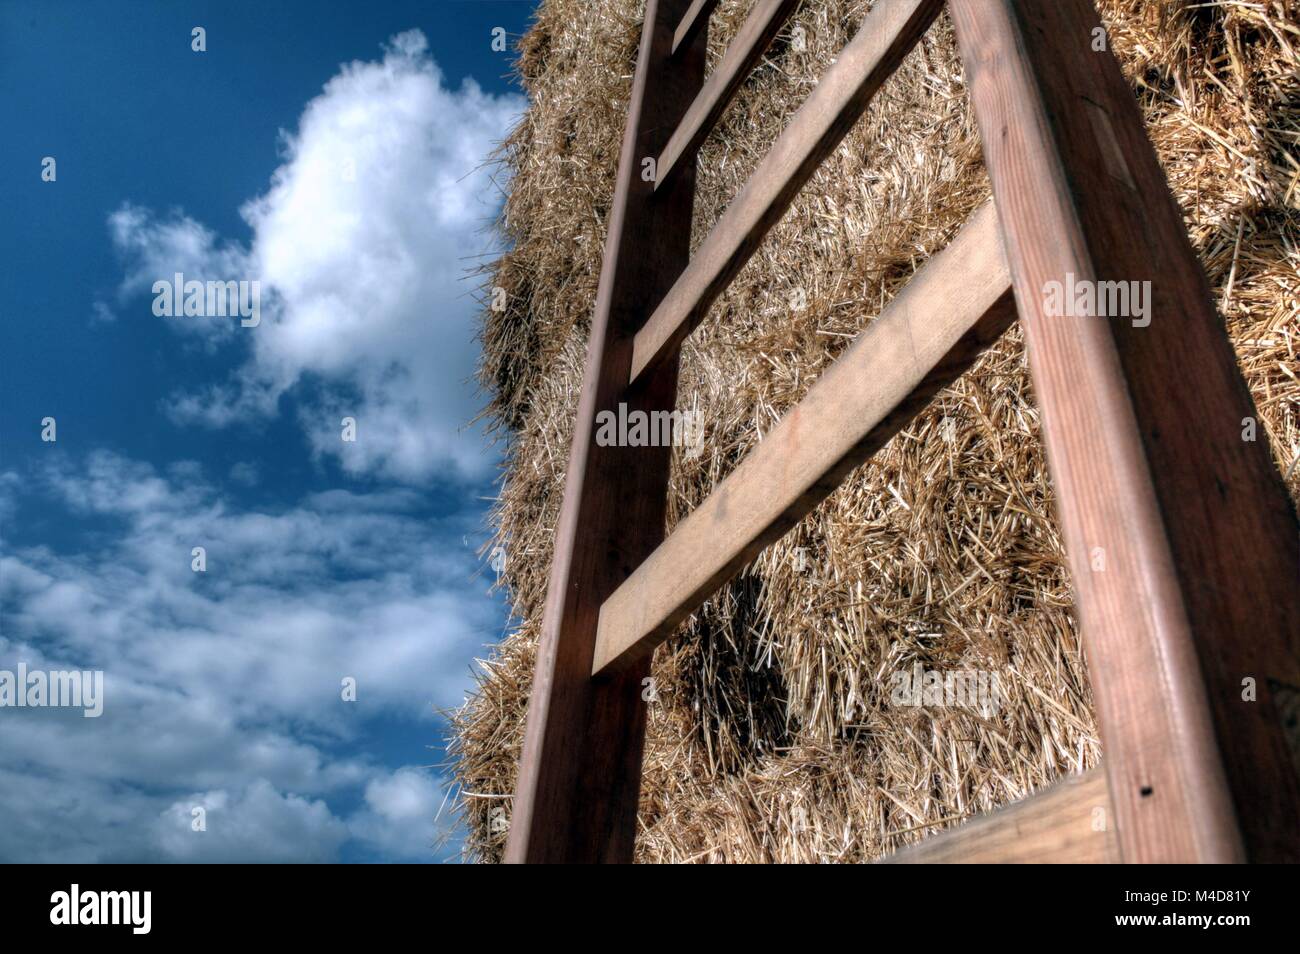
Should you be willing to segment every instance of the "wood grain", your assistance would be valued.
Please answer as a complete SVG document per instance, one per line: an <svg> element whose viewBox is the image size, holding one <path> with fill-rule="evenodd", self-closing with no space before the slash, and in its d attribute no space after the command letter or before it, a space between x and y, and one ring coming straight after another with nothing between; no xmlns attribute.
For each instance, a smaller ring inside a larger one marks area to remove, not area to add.
<svg viewBox="0 0 1300 954"><path fill-rule="evenodd" d="M1079 864L1118 863L1120 853L1113 828L1107 779L1104 770L1096 769L1081 774L1068 776L1053 785L1022 800L943 831L882 860L887 864L1002 863L1066 863Z"/></svg>
<svg viewBox="0 0 1300 954"><path fill-rule="evenodd" d="M672 54L676 56L677 52L691 44L700 31L704 28L717 5L718 0L693 0L681 19L674 33L672 48Z"/></svg>
<svg viewBox="0 0 1300 954"><path fill-rule="evenodd" d="M782 26L798 5L799 0L759 0L729 45L722 59L710 75L656 162L656 186L669 180L675 167L681 162L693 162L698 149L722 115L733 97L760 59Z"/></svg>
<svg viewBox="0 0 1300 954"><path fill-rule="evenodd" d="M976 213L947 247L928 261L877 318L735 470L675 530L601 607L594 673L614 673L636 666L717 588L830 494L850 471L871 456L943 388L953 381L1014 319L1015 313L996 215L991 204Z"/></svg>
<svg viewBox="0 0 1300 954"><path fill-rule="evenodd" d="M1125 862L1296 860L1300 851L1300 793L1266 678L1296 683L1300 667L1300 528L1265 442L1242 441L1243 420L1257 415L1130 91L1111 53L1093 50L1097 14L1088 0L950 0L1005 240L1038 401L1092 680L1121 852ZM1079 281L1150 282L1149 325L1128 317L1065 317L1048 314L1047 284L1070 276ZM1247 678L1257 683L1257 701L1242 699Z"/></svg>
<svg viewBox="0 0 1300 954"><path fill-rule="evenodd" d="M649 368L676 355L680 343L702 319L709 306L740 270L826 156L833 151L866 108L873 96L937 16L943 0L891 0L876 5L866 17L859 31L828 70L701 245L685 271L636 336L630 380L634 382Z"/></svg>
<svg viewBox="0 0 1300 954"><path fill-rule="evenodd" d="M656 155L703 83L706 31L700 29L690 47L672 56L673 26L679 22L687 0L648 0L617 178L555 546L506 853L510 862L628 862L633 855L645 719L641 682L646 670L631 670L618 679L592 680L590 674L600 604L663 538L670 447L602 447L593 439L597 414L625 402L632 411L671 411L676 399L677 364L667 361L632 394L626 392L634 333L688 261L694 170L683 170L668 187L657 191L640 176L642 157Z"/></svg>

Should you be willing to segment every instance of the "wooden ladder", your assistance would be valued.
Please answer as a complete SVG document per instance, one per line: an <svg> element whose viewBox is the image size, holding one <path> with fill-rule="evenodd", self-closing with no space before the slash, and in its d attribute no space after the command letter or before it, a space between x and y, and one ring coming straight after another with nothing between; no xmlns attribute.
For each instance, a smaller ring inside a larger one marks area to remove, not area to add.
<svg viewBox="0 0 1300 954"><path fill-rule="evenodd" d="M1276 684L1300 685L1300 526L1265 442L1243 442L1240 430L1256 411L1130 90L1112 54L1093 50L1099 20L1090 0L948 0L995 195L918 273L747 458L665 539L670 448L603 446L594 439L601 411L671 412L675 404L680 345L940 12L943 0L879 0L698 249L689 255L696 151L798 1L759 0L714 71L705 79L707 21L717 0L647 0L552 568L507 850L513 862L627 862L633 858L646 712L641 694L652 651L717 589L818 504L1020 316L1068 555L1104 751L1103 766L901 852L895 860L1264 861L1300 859L1300 783L1275 702ZM1075 282L1150 282L1149 322L1049 315L1045 288Z"/></svg>

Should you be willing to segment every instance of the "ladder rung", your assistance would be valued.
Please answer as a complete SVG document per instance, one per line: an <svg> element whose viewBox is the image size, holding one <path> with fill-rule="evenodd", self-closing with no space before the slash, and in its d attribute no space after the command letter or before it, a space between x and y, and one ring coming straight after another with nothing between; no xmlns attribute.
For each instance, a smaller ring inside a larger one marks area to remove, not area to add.
<svg viewBox="0 0 1300 954"><path fill-rule="evenodd" d="M675 31L671 53L675 55L697 35L700 29L708 20L717 4L718 0L695 0L683 16Z"/></svg>
<svg viewBox="0 0 1300 954"><path fill-rule="evenodd" d="M799 0L759 0L729 46L723 58L693 102L656 162L656 189L666 181L680 161L692 162L696 151L722 115L736 92L762 56L783 24L798 5Z"/></svg>
<svg viewBox="0 0 1300 954"><path fill-rule="evenodd" d="M1118 863L1120 859L1106 776L1102 769L1094 769L1080 775L1072 775L1024 799L940 833L884 859L885 863L900 864L933 863Z"/></svg>
<svg viewBox="0 0 1300 954"><path fill-rule="evenodd" d="M770 227L777 222L822 161L836 148L879 89L937 16L944 0L891 0L873 7L856 35L821 80L726 211L659 306L636 335L630 380L635 382L645 369L673 351L699 322L714 299L746 263Z"/></svg>
<svg viewBox="0 0 1300 954"><path fill-rule="evenodd" d="M760 444L607 599L600 610L593 674L620 670L648 655L718 587L831 493L845 476L899 431L932 396L956 378L1014 320L1015 312L996 213L990 203L974 215L948 247L926 264Z"/></svg>

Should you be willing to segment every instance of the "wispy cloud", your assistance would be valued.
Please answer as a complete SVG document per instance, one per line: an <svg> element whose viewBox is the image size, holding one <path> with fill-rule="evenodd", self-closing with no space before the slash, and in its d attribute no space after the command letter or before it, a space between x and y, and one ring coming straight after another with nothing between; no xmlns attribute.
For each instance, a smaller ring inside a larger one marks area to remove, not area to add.
<svg viewBox="0 0 1300 954"><path fill-rule="evenodd" d="M365 495L335 490L273 512L245 509L208 482L195 464L164 470L102 451L74 464L51 465L33 474L0 476L0 510L35 508L98 528L82 535L76 553L8 543L0 560L0 668L104 669L104 716L94 720L61 710L4 710L0 726L6 769L0 783L0 814L22 824L0 826L0 859L331 860L344 844L361 843L386 856L428 857L442 780L415 766L384 767L380 758L352 755L374 719L427 725L433 735L432 707L458 704L466 681L466 661L496 634L500 608L468 580L477 562L466 547L448 545L469 529L466 518L430 519L414 491L396 490ZM207 809L207 831L192 831L192 809ZM360 806L336 813L328 805L348 793ZM192 550L200 545L206 552L206 572L194 572ZM356 703L343 701L343 679L356 680Z"/></svg>

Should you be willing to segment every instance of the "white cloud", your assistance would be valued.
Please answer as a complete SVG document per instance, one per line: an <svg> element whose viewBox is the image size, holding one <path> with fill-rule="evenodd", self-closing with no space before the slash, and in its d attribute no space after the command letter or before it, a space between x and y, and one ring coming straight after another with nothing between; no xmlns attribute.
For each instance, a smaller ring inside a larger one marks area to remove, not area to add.
<svg viewBox="0 0 1300 954"><path fill-rule="evenodd" d="M163 219L129 204L110 217L110 233L129 264L122 291L135 294L181 270L187 278L261 281L263 321L255 328L241 328L236 320L216 318L153 319L225 342L247 341L249 357L234 377L172 398L172 416L217 427L277 411L282 396L298 387L300 421L316 454L336 457L346 469L417 481L438 473L482 476L490 465L480 431L463 427L479 409L471 379L476 359L474 281L466 275L495 245L490 232L500 197L485 158L525 105L520 97L487 95L470 79L453 91L429 55L423 34L413 30L393 38L381 61L348 63L305 108L295 133L284 133L283 160L265 192L240 210L253 233L247 249L225 241L201 224L180 214ZM358 441L342 443L339 420L345 415L357 418ZM308 399L300 385L323 383L323 394Z"/></svg>
<svg viewBox="0 0 1300 954"><path fill-rule="evenodd" d="M313 493L292 506L255 510L225 494L193 460L160 467L103 451L28 473L0 473L0 516L38 512L61 524L57 546L6 543L0 553L0 668L104 669L104 714L95 720L61 709L5 710L0 716L0 860L87 861L192 860L335 860L351 846L385 858L426 859L449 822L436 816L446 787L438 774L410 765L394 769L390 747L371 756L365 746L376 724L436 731L431 709L461 702L471 656L500 633L502 611L461 537L477 529L479 503L457 508L446 486L481 488L491 462L479 431L463 428L479 406L470 382L476 357L472 268L487 251L500 197L483 160L525 105L521 98L485 95L471 80L452 90L415 31L393 38L380 61L348 63L305 108L265 191L240 209L251 233L247 243L225 237L180 211L161 214L127 202L108 218L109 233L126 266L117 302L92 305L92 322L140 318L170 327L198 349L233 349L236 371L167 398L174 420L220 428L291 412L318 456L335 458L350 472L443 489L438 504L411 488ZM178 273L197 280L258 280L262 287L260 325L243 329L237 319L153 317L152 284ZM272 475L243 460L223 475L231 485L263 487ZM339 418L357 418L357 443L339 441ZM195 803L209 808L207 833L190 829ZM206 549L207 573L190 571L194 546ZM344 677L357 679L357 703L340 698Z"/></svg>
<svg viewBox="0 0 1300 954"><path fill-rule="evenodd" d="M433 780L426 774L412 767L404 767L389 777L372 780L366 788L365 797L367 804L380 816L387 819L407 819L432 818L437 807L437 790Z"/></svg>
<svg viewBox="0 0 1300 954"><path fill-rule="evenodd" d="M182 462L164 470L102 451L77 464L55 464L24 479L0 473L0 511L35 508L99 526L74 553L6 544L0 560L0 668L104 669L104 713L95 720L69 710L7 709L0 713L0 815L24 820L0 829L0 860L235 859L324 860L351 838L392 856L429 859L439 795L433 777L412 768L393 773L374 758L353 754L374 722L423 726L434 742L433 708L458 705L467 684L468 660L499 633L501 607L486 595L487 581L470 582L479 561L460 541L474 517L431 518L420 494L402 488L364 495L338 490L309 496L295 506L272 511L245 510L205 480L197 464ZM195 792L241 818L201 844L176 840L168 810L193 804ZM323 802L347 790L364 791L364 806L336 818ZM207 573L190 570L193 546L206 547ZM343 702L341 681L349 675L357 680L357 703Z"/></svg>
<svg viewBox="0 0 1300 954"><path fill-rule="evenodd" d="M446 790L442 781L423 769L406 765L389 775L375 778L368 783L364 796L366 807L351 818L349 824L352 835L386 857L411 860L425 857L449 828L449 814L445 808Z"/></svg>
<svg viewBox="0 0 1300 954"><path fill-rule="evenodd" d="M281 793L263 779L254 779L243 790L233 793L221 790L193 794L172 804L158 819L153 829L162 855L172 861L204 863L314 863L336 861L339 850L348 837L347 826L334 815L323 801ZM194 828L198 816L202 818L202 830ZM195 814L196 807L203 810L201 816Z"/></svg>

